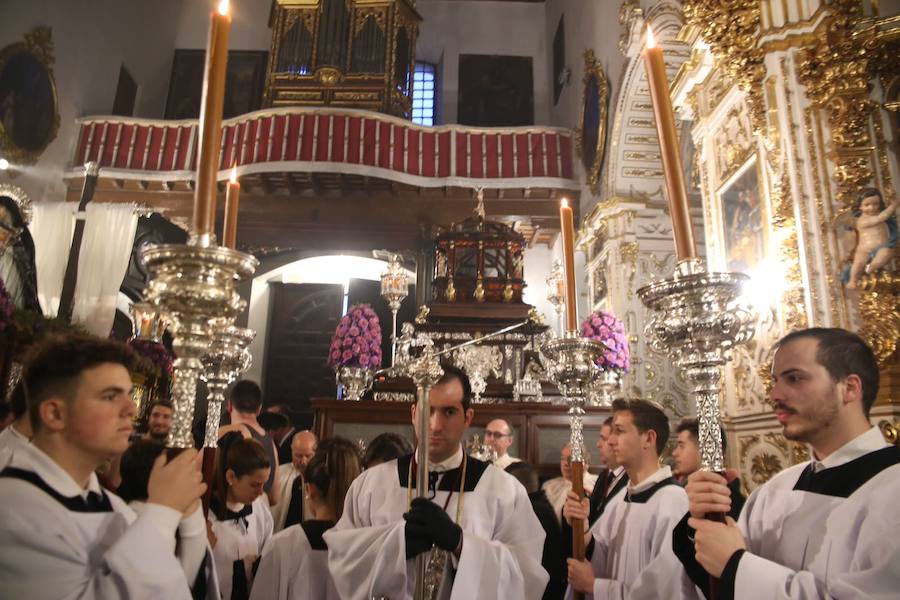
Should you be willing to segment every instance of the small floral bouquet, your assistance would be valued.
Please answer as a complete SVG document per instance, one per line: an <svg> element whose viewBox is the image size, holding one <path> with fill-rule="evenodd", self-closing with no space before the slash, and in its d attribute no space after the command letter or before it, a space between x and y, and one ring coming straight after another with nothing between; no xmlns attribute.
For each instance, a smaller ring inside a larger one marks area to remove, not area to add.
<svg viewBox="0 0 900 600"><path fill-rule="evenodd" d="M367 304L358 304L350 307L347 314L342 317L335 331L329 351L328 365L336 370L343 366L360 367L366 369L377 369L381 366L382 358L381 342L382 338L379 318L371 307Z"/></svg>
<svg viewBox="0 0 900 600"><path fill-rule="evenodd" d="M598 359L597 364L601 369L618 369L624 372L628 371L630 367L630 357L626 332L623 323L610 312L597 310L582 322L581 327L582 336L602 343L606 348L601 358Z"/></svg>
<svg viewBox="0 0 900 600"><path fill-rule="evenodd" d="M0 331L5 330L10 325L13 309L13 305L2 279L0 279Z"/></svg>
<svg viewBox="0 0 900 600"><path fill-rule="evenodd" d="M171 379L173 372L173 356L162 343L154 342L148 340L133 338L128 341L128 345L132 348L141 360L140 370L147 375L157 378L167 377Z"/></svg>

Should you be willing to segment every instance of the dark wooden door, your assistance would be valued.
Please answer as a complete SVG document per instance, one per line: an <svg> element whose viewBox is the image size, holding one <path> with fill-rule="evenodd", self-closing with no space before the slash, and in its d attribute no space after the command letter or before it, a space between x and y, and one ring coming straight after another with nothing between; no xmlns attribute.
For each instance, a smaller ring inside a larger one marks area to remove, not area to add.
<svg viewBox="0 0 900 600"><path fill-rule="evenodd" d="M343 286L334 284L289 284L272 282L271 287L271 303L266 356L265 391L267 405L283 403L300 412L311 413L310 397L335 397L334 373L326 364L330 342L341 314L343 299Z"/></svg>

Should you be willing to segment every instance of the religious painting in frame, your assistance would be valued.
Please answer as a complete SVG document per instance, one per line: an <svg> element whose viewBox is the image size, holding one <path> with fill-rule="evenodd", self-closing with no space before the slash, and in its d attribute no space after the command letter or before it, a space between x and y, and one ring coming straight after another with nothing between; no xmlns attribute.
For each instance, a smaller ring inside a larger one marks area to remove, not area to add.
<svg viewBox="0 0 900 600"><path fill-rule="evenodd" d="M231 51L229 53L226 75L226 81L223 110L223 118L231 118L261 109L268 57L267 51ZM199 117L202 95L202 85L204 76L205 50L176 49L174 56L165 112L165 119L195 119Z"/></svg>
<svg viewBox="0 0 900 600"><path fill-rule="evenodd" d="M25 41L12 44L0 50L0 154L12 163L34 164L50 143L56 138L60 125L57 91L52 68L55 59L50 27L37 27L25 36Z"/></svg>
<svg viewBox="0 0 900 600"><path fill-rule="evenodd" d="M602 66L598 61L592 49L587 49L584 53L583 101L579 127L576 131L576 150L582 161L586 174L586 182L594 195L599 195L600 172L605 152L610 86Z"/></svg>
<svg viewBox="0 0 900 600"><path fill-rule="evenodd" d="M748 273L761 263L766 255L766 229L767 219L763 191L761 187L756 157L754 156L728 180L723 184L718 193L721 228L722 253L727 270Z"/></svg>
<svg viewBox="0 0 900 600"><path fill-rule="evenodd" d="M534 125L534 94L532 57L512 56L460 54L459 61L458 123L462 125L481 127L505 127Z"/></svg>

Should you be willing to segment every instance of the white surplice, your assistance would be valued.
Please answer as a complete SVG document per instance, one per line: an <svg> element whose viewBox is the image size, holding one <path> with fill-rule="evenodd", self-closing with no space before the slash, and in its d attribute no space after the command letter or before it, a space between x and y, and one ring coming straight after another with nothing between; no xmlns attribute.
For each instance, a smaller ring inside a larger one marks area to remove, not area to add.
<svg viewBox="0 0 900 600"><path fill-rule="evenodd" d="M870 599L897 598L900 593L900 541L895 534L900 526L900 514L897 510L897 500L900 496L900 449L887 446L878 427L873 427L823 460L804 463L786 469L751 494L740 515L739 524L748 548L723 575L720 585L733 588L735 599L799 599L803 598Z"/></svg>
<svg viewBox="0 0 900 600"><path fill-rule="evenodd" d="M291 462L277 466L275 484L280 492L278 504L271 506L270 509L273 519L274 527L274 532L279 532L284 529L288 511L292 498L292 486L296 478L302 476L299 470ZM305 499L301 498L302 513L301 522L312 518L308 504ZM301 495L303 492L303 484L301 483L300 489Z"/></svg>
<svg viewBox="0 0 900 600"><path fill-rule="evenodd" d="M72 599L159 598L167 600L190 599L189 585L174 552L176 530L183 516L177 510L149 503L139 517L117 496L102 490L95 475L91 475L87 490L80 486L48 456L34 445L28 444L15 452L0 481L0 598L37 600L66 598ZM85 500L90 492L107 496L108 506L88 507ZM16 468L29 477L37 476L39 484L10 476Z"/></svg>
<svg viewBox="0 0 900 600"><path fill-rule="evenodd" d="M274 535L265 546L254 582L250 600L341 600L328 569L327 550L321 535L334 524L326 522L309 520L300 525L291 526Z"/></svg>
<svg viewBox="0 0 900 600"><path fill-rule="evenodd" d="M554 510L557 520L561 522L562 516L562 510L566 502L568 493L572 490L572 482L560 476L547 481L541 486L546 494L547 498ZM590 496L592 493L597 480L597 476L589 473L583 473L583 486L585 494Z"/></svg>
<svg viewBox="0 0 900 600"><path fill-rule="evenodd" d="M541 598L549 578L540 563L545 535L522 485L512 476L491 465L467 456L465 492L460 526L464 532L460 559L448 558L438 598L456 600L495 600L503 597L528 600ZM342 518L324 537L328 545L329 567L341 597L346 600L369 600L374 596L384 596L396 600L412 597L415 584L414 559L406 561L405 522L401 516L408 510L408 483L408 478L411 455L379 465L366 471L354 481L347 495ZM450 495L445 511L455 521L459 499L459 471L448 472L439 479L433 501L443 508ZM449 462L460 464L463 452L459 451ZM439 466L454 468L453 464Z"/></svg>
<svg viewBox="0 0 900 600"><path fill-rule="evenodd" d="M31 444L29 438L21 433L11 424L0 432L0 469L8 465L17 449Z"/></svg>
<svg viewBox="0 0 900 600"><path fill-rule="evenodd" d="M264 546L272 536L273 524L266 496L262 495L251 504L252 512L243 519L220 521L211 509L207 516L216 541L213 551L213 555L221 593L223 598L227 600L231 597L235 561L250 557L255 558L261 555ZM231 507L235 511L245 506ZM251 583L249 576L246 580Z"/></svg>
<svg viewBox="0 0 900 600"><path fill-rule="evenodd" d="M688 506L686 492L674 481L669 466L664 466L637 485L629 485L613 497L592 529L595 544L591 562L595 575L593 593L587 597L606 600L623 600L627 598L697 598L693 585L680 579L678 565L671 548L672 530L683 516ZM671 568L663 568L667 562Z"/></svg>

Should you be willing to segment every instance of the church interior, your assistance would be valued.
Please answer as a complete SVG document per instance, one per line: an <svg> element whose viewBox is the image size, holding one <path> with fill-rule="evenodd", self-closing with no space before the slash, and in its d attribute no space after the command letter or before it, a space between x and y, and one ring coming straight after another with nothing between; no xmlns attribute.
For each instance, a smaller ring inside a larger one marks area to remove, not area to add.
<svg viewBox="0 0 900 600"><path fill-rule="evenodd" d="M793 329L837 326L858 332L875 350L883 383L870 419L895 444L900 426L900 260L895 250L900 151L900 0L231 0L224 21L213 1L7 0L0 9L0 188L3 248L0 265L7 301L0 311L0 380L7 396L14 386L27 345L50 333L73 329L146 344L150 369L133 374L139 413L157 396L171 396L188 432L218 418L229 384L250 379L262 387L265 406L285 405L297 427L366 444L385 430L413 439L409 408L420 380L399 368L424 348L463 369L472 383L475 406L469 450L485 450L477 436L492 419L506 419L514 435L510 454L534 464L543 478L556 477L576 405L591 463L600 464L593 442L614 398L642 398L661 405L672 422L698 413L698 402L718 410L727 440L725 462L740 471L746 495L785 468L809 458L807 446L785 440L768 399L774 342ZM614 327L626 354L609 358L604 376L566 387L554 341ZM859 201L875 194L886 217L865 230ZM662 70L648 69L655 52ZM674 134L663 140L663 119Z"/></svg>

